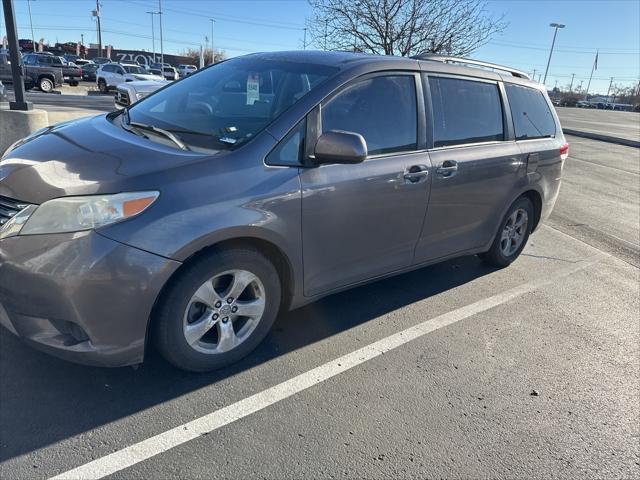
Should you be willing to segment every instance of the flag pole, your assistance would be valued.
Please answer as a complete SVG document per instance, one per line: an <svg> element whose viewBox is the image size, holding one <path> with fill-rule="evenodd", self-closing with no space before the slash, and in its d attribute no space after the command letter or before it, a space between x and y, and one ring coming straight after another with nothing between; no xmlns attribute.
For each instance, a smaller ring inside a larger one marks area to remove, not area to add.
<svg viewBox="0 0 640 480"><path fill-rule="evenodd" d="M591 73L585 94L585 100L587 100L591 81L595 69L597 69L597 65L599 50L598 48L592 67Z"/></svg>

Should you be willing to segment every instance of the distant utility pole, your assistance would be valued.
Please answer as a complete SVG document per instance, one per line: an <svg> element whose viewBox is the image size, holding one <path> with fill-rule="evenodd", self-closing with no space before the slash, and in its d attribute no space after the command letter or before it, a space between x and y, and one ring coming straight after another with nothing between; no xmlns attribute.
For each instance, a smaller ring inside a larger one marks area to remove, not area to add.
<svg viewBox="0 0 640 480"><path fill-rule="evenodd" d="M153 63L157 62L156 61L155 39L154 26L154 17L157 13L158 12L150 11L145 12L151 15L152 45L153 59Z"/></svg>
<svg viewBox="0 0 640 480"><path fill-rule="evenodd" d="M545 72L544 79L543 83L546 83L547 76L551 59L552 57L554 47L558 29L565 28L564 24L555 23L551 23L550 26L554 28L554 34L551 48Z"/></svg>
<svg viewBox="0 0 640 480"><path fill-rule="evenodd" d="M607 92L607 97L609 97L610 89L611 91L612 84L614 77L610 77L610 82Z"/></svg>
<svg viewBox="0 0 640 480"><path fill-rule="evenodd" d="M97 9L92 12L94 17L96 17L97 24L98 50L98 57L102 57L102 48L101 25L101 20L100 5L99 0L96 0L96 8Z"/></svg>
<svg viewBox="0 0 640 480"><path fill-rule="evenodd" d="M162 13L163 15L161 0L158 0L159 9L158 13L159 17L160 33L160 41L161 59L161 63L164 65L163 41L163 20Z"/></svg>
<svg viewBox="0 0 640 480"><path fill-rule="evenodd" d="M325 51L327 50L327 46L328 28L328 20L325 20L325 24L324 39L324 49Z"/></svg>
<svg viewBox="0 0 640 480"><path fill-rule="evenodd" d="M215 62L214 40L214 29L215 19L211 18L210 17L211 27L211 45L212 57L211 64L214 64Z"/></svg>
<svg viewBox="0 0 640 480"><path fill-rule="evenodd" d="M82 48L82 58L85 58L86 55L85 54L84 37L84 34L81 34L81 43L80 41Z"/></svg>
<svg viewBox="0 0 640 480"><path fill-rule="evenodd" d="M34 32L33 27L31 9L31 0L27 0L29 16L31 33L33 46L33 51L36 52L36 45Z"/></svg>
<svg viewBox="0 0 640 480"><path fill-rule="evenodd" d="M582 91L583 81L582 79L579 86L580 91Z"/></svg>
<svg viewBox="0 0 640 480"><path fill-rule="evenodd" d="M532 78L535 82L535 77L537 69L534 69L533 72Z"/></svg>
<svg viewBox="0 0 640 480"><path fill-rule="evenodd" d="M303 45L303 50L306 50L307 38L307 29L305 26L304 30Z"/></svg>
<svg viewBox="0 0 640 480"><path fill-rule="evenodd" d="M575 73L570 74L572 75L571 81L569 89L569 92L572 92L572 88L574 80L575 74Z"/></svg>

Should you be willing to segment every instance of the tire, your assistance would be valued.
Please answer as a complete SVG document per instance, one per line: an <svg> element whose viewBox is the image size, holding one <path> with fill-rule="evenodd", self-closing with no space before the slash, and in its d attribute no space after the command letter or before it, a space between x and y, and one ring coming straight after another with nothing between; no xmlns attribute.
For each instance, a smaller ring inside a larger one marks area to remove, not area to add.
<svg viewBox="0 0 640 480"><path fill-rule="evenodd" d="M261 252L251 248L235 248L213 251L197 259L178 274L164 291L153 316L151 334L156 347L166 360L180 369L196 372L212 371L234 363L252 352L268 333L278 314L281 302L281 282L276 268ZM247 283L237 298L229 299L229 291L234 290L233 285L241 285ZM243 311L256 314L252 316L240 316Z"/></svg>
<svg viewBox="0 0 640 480"><path fill-rule="evenodd" d="M531 232L531 228L534 220L534 208L532 202L526 197L520 197L510 207L502 221L489 251L480 255L485 262L491 265L502 268L507 266L517 259L526 245Z"/></svg>
<svg viewBox="0 0 640 480"><path fill-rule="evenodd" d="M98 81L98 87L100 92L103 93L108 93L108 88L106 83L105 80L101 79L99 80Z"/></svg>
<svg viewBox="0 0 640 480"><path fill-rule="evenodd" d="M38 86L41 91L45 93L49 93L53 91L54 87L54 83L48 78L42 77L44 78L40 78L38 82Z"/></svg>

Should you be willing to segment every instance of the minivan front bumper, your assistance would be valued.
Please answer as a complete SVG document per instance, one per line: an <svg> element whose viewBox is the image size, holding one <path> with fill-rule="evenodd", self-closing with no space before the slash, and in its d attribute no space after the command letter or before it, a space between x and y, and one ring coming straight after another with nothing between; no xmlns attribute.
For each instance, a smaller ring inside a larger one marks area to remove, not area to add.
<svg viewBox="0 0 640 480"><path fill-rule="evenodd" d="M94 231L69 234L18 236L0 240L0 324L32 346L62 358L79 363L102 366L121 366L139 363L143 360L148 321L154 304L161 289L181 263L110 240Z"/></svg>

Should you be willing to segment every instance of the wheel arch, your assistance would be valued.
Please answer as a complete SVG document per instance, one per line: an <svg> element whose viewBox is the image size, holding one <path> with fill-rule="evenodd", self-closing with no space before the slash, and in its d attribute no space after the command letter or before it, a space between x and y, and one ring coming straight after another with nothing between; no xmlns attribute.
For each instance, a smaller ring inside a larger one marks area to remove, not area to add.
<svg viewBox="0 0 640 480"><path fill-rule="evenodd" d="M530 189L522 193L515 201L519 198L524 197L528 198L532 203L534 207L534 217L531 232L535 231L539 225L541 217L542 209L542 198L541 193L534 189Z"/></svg>
<svg viewBox="0 0 640 480"><path fill-rule="evenodd" d="M53 82L53 83L55 87L55 79L53 75L49 73L43 73L38 76L37 80L38 84L42 79L47 79Z"/></svg>
<svg viewBox="0 0 640 480"><path fill-rule="evenodd" d="M144 351L146 356L153 319L163 297L165 293L179 278L182 271L202 257L216 250L239 248L247 248L254 249L265 255L273 264L279 274L282 292L281 311L285 311L289 309L295 293L294 290L296 274L290 259L286 253L275 243L262 237L245 235L231 238L224 238L210 244L192 253L182 261L182 265L177 269L165 283L157 295L149 316L147 323L145 338L145 347Z"/></svg>

